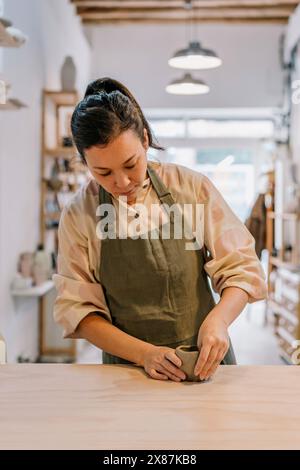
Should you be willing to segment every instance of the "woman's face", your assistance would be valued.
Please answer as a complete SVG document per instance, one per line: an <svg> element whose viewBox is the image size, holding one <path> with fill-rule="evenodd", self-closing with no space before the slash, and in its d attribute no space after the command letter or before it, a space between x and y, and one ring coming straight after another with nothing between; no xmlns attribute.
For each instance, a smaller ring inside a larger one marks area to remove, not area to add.
<svg viewBox="0 0 300 470"><path fill-rule="evenodd" d="M144 143L142 143L139 137L131 130L126 130L105 147L99 147L95 146L91 147L85 151L85 158L90 171L98 183L108 192L117 197L123 196L127 197L127 203L134 203L137 191L142 185L146 177L147 163L148 138L146 130L144 130Z"/></svg>

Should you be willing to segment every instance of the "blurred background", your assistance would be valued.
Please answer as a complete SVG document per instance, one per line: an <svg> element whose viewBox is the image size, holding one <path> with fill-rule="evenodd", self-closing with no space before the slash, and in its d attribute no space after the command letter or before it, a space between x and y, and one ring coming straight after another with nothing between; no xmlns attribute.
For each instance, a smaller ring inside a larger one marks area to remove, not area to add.
<svg viewBox="0 0 300 470"><path fill-rule="evenodd" d="M92 79L109 76L121 81L132 91L141 105L159 142L166 148L163 152L150 151L149 158L181 164L203 173L211 179L236 214L247 226L255 238L257 251L268 279L269 300L248 306L230 330L239 364L298 364L300 301L300 196L299 176L300 156L300 9L298 0L21 0L0 0L0 334L0 362L101 362L101 352L82 340L62 340L62 333L54 323L52 313L56 293L51 278L56 269L58 223L63 206L90 176L79 160L72 143L69 123L73 108L82 97L87 84Z"/></svg>

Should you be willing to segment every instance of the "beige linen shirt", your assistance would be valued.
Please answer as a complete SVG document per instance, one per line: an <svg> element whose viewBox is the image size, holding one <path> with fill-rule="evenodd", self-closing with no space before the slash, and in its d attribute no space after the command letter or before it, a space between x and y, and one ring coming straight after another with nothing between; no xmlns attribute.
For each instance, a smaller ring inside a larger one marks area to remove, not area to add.
<svg viewBox="0 0 300 470"><path fill-rule="evenodd" d="M223 289L232 286L240 288L247 292L250 303L266 298L267 292L264 273L255 252L255 241L242 222L237 218L209 179L202 174L175 164L150 162L171 193L177 204L203 204L203 242L209 252L204 268L211 280L213 289L221 295ZM99 276L101 253L101 241L95 230L100 218L96 216L96 210L99 204L97 182L92 179L79 190L65 207L61 216L58 234L59 239L58 272L53 277L58 293L54 307L54 319L64 330L64 337L76 337L75 330L82 319L91 312L97 312L111 323L111 317ZM149 178L144 183L137 196L136 204L142 204L150 210L151 204L158 204L159 200ZM118 222L122 201L112 198ZM128 220L136 214L135 205L129 207ZM197 222L193 219L193 229Z"/></svg>

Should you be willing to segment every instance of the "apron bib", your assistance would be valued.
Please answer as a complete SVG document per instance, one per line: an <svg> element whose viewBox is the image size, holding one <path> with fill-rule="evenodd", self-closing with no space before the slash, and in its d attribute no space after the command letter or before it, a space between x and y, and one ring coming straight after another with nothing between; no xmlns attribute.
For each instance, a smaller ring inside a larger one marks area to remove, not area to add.
<svg viewBox="0 0 300 470"><path fill-rule="evenodd" d="M100 278L107 304L111 314L113 325L132 336L157 346L167 346L175 349L179 345L197 345L197 337L200 326L215 304L206 273L204 269L205 257L204 246L197 250L186 250L186 242L192 242L183 235L181 239L175 239L172 235L174 228L174 217L171 211L170 218L170 239L163 239L160 226L158 230L158 239L150 238L117 238L113 239L107 238L101 240ZM153 168L148 163L148 173L159 200L161 204L172 206L175 202L171 194ZM103 351L103 364L131 364L132 363ZM99 191L99 203L112 204L111 195L100 186ZM222 363L227 364L236 364L231 342L230 347ZM107 224L101 229L108 230Z"/></svg>

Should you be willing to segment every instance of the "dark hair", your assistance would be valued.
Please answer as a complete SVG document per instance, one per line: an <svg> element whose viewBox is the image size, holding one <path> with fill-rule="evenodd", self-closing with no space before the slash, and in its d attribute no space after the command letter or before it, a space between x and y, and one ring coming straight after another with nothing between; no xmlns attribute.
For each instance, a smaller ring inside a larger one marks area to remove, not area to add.
<svg viewBox="0 0 300 470"><path fill-rule="evenodd" d="M155 141L154 136L146 119L139 105L129 90L122 83L110 78L101 78L90 83L87 88L85 94L84 99L78 103L72 115L71 124L73 139L80 155L85 161L84 151L93 146L105 146L118 136L123 132L130 129L134 131L139 138L144 142L144 129L146 129L149 141L149 146L159 150L164 150Z"/></svg>

